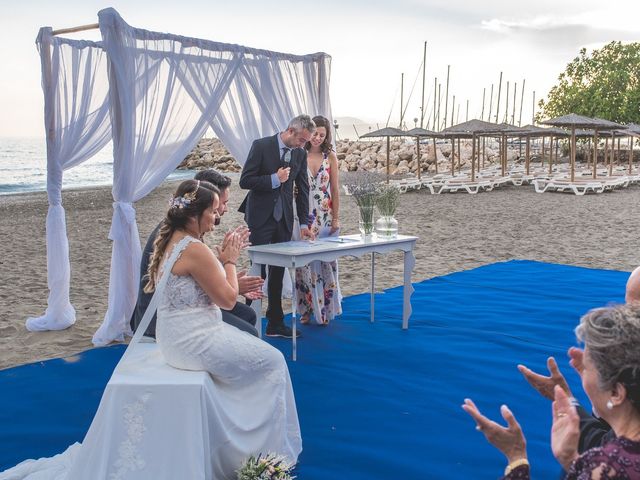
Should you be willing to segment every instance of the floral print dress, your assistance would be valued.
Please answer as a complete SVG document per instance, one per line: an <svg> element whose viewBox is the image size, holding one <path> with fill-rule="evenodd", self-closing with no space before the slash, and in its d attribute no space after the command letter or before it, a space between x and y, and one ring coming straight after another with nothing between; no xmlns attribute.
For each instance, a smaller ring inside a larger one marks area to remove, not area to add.
<svg viewBox="0 0 640 480"><path fill-rule="evenodd" d="M328 262L314 261L308 265L296 270L296 279L297 313L302 316L307 315L312 320L319 324L327 324L337 316L341 314L341 295L338 280L338 269L337 262ZM315 177L308 169L309 185L309 229L317 237L329 236L333 215L330 182L330 166L327 154L323 154L323 161Z"/></svg>

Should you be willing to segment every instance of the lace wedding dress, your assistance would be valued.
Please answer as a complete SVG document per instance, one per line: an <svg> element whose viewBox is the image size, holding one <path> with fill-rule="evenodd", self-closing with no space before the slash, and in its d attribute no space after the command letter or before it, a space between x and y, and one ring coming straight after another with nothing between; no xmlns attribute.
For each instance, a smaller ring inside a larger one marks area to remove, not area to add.
<svg viewBox="0 0 640 480"><path fill-rule="evenodd" d="M195 406L181 402L180 395L186 387L178 384L174 390L142 388L123 400L110 380L83 444L75 443L64 452L54 457L26 461L0 474L0 480L157 480L159 468L172 478L234 479L239 466L250 455L273 452L285 456L289 462L295 462L301 450L301 437L292 387L286 363L281 353L265 342L222 321L220 310L190 276L177 276L171 272L174 263L189 244L198 240L186 236L176 246L165 264L167 279L159 301L157 328L158 347L166 362L177 369L208 372L214 384L214 394L196 402L206 404L206 418L197 417L187 424L178 423L175 418L153 414L159 404L168 404L177 412L196 410ZM205 461L207 474L194 476L191 468L196 462L194 458ZM208 445L207 451L194 453L190 445L177 444L185 438L196 446ZM143 375L154 376L155 372L144 370L144 365L134 365ZM163 466L177 449L179 460ZM175 433L158 439L157 431ZM174 375L189 376L165 366Z"/></svg>
<svg viewBox="0 0 640 480"><path fill-rule="evenodd" d="M220 448L213 459L214 471L235 479L234 472L246 457L252 454L272 452L286 456L290 462L295 462L301 450L301 438L292 386L287 366L282 353L267 343L222 321L221 312L191 276L178 276L168 271L168 280L158 311L157 342L167 362L177 369L209 371L216 385L218 394L216 399L219 410L218 436ZM191 242L199 241L191 237L186 237L174 247L179 253Z"/></svg>

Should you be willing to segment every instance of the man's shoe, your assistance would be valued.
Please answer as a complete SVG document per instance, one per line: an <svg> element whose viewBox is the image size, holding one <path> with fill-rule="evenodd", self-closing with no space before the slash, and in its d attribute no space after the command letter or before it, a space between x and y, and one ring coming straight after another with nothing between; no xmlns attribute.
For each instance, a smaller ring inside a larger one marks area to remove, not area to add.
<svg viewBox="0 0 640 480"><path fill-rule="evenodd" d="M272 325L268 324L266 328L266 336L271 337L275 337L292 338L293 336L292 328L289 327L283 324L279 325ZM296 337L301 337L301 332L297 330L296 333Z"/></svg>

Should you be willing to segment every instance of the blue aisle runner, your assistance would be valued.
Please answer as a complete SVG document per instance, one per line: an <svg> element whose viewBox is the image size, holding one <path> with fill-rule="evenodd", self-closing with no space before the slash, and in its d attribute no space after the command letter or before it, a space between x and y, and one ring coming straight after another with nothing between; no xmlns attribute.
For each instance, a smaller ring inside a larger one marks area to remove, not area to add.
<svg viewBox="0 0 640 480"><path fill-rule="evenodd" d="M500 404L507 403L525 430L534 478L556 478L558 468L549 449L550 404L529 388L515 367L519 362L544 372L547 355L556 356L576 395L586 403L579 381L567 363L566 349L575 343L573 329L587 309L624 300L624 286L629 273L589 269L527 261L510 261L435 278L415 285L412 320L408 331L401 330L402 288L394 288L376 297L376 323L369 323L369 296L365 294L344 299L344 315L327 327L303 326L304 337L299 341L298 362L289 362L305 446L296 475L302 480L327 479L498 479L505 463L501 454L489 446L460 407L465 397L471 397L486 414L498 421ZM108 378L124 350L123 345L87 351L76 357L37 363L0 371L0 472L24 459L55 455L75 441L81 441L89 426ZM290 341L274 339L272 343L290 357Z"/></svg>

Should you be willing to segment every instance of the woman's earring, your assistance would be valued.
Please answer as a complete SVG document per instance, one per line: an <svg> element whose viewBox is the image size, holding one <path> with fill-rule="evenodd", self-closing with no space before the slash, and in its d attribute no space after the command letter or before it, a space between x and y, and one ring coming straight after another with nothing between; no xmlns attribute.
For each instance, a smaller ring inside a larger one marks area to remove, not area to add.
<svg viewBox="0 0 640 480"><path fill-rule="evenodd" d="M606 404L606 407L608 410L612 410L614 405L613 406L613 402L610 400L608 400Z"/></svg>

